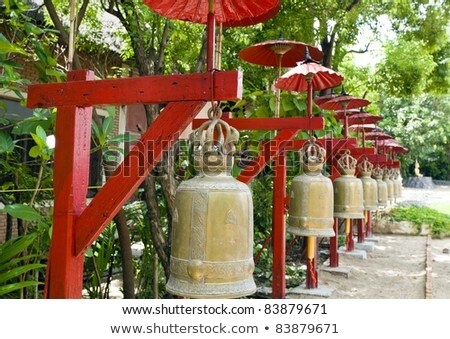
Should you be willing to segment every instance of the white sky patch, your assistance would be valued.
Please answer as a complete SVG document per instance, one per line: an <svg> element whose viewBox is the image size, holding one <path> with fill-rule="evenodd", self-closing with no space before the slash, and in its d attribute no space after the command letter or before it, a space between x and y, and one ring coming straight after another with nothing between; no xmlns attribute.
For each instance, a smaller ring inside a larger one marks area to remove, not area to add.
<svg viewBox="0 0 450 339"><path fill-rule="evenodd" d="M358 36L358 43L351 47L352 50L365 50L368 43L370 43L368 52L364 53L352 53L353 61L356 66L369 66L373 67L382 60L384 55L383 50L383 43L389 40L393 40L396 36L394 32L390 21L387 15L383 15L379 17L378 25L379 27L379 35L375 36L370 27L366 25L361 27Z"/></svg>

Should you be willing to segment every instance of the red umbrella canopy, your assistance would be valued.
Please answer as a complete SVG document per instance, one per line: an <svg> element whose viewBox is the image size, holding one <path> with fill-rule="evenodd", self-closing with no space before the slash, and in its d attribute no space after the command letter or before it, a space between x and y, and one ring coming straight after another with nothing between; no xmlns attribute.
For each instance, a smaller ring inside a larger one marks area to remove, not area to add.
<svg viewBox="0 0 450 339"><path fill-rule="evenodd" d="M379 116L369 113L363 112L365 113L359 113L353 114L349 116L348 121L349 126L353 125L372 124L375 124L384 119L383 117ZM376 126L372 125L374 126L373 129Z"/></svg>
<svg viewBox="0 0 450 339"><path fill-rule="evenodd" d="M375 131L377 132L370 132L365 135L365 138L368 140L391 140L396 143L398 144L393 138L392 140L392 136L389 135L382 132L381 132ZM381 145L379 142L377 145Z"/></svg>
<svg viewBox="0 0 450 339"><path fill-rule="evenodd" d="M356 124L350 125L350 122L349 124L349 129L350 131L361 132L369 132L375 129L376 127L376 125L372 124ZM352 117L349 117L349 121L350 121Z"/></svg>
<svg viewBox="0 0 450 339"><path fill-rule="evenodd" d="M318 106L323 109L334 110L350 109L364 107L370 104L370 101L362 98L358 98L350 95L344 94L346 95L340 95L335 98L325 102Z"/></svg>
<svg viewBox="0 0 450 339"><path fill-rule="evenodd" d="M240 20L234 21L227 21L225 25L225 26L230 27L241 27L254 25L268 20L275 16L279 11L281 7L281 0L278 0L278 4L276 6L264 13L255 17L251 17Z"/></svg>
<svg viewBox="0 0 450 339"><path fill-rule="evenodd" d="M354 116L355 115L359 114L360 110L358 109L350 109L348 110L342 110L334 111L337 113L333 116L337 119L344 119L344 118L346 114L349 118Z"/></svg>
<svg viewBox="0 0 450 339"><path fill-rule="evenodd" d="M268 12L274 15L278 12L273 9L280 6L280 0L214 0L215 8L215 14L216 22L225 25L240 26L251 25L269 19ZM204 24L206 24L209 10L209 0L143 0L144 3L157 13L165 17L172 19L176 19ZM261 21L257 21L258 17Z"/></svg>
<svg viewBox="0 0 450 339"><path fill-rule="evenodd" d="M350 95L345 92L344 86L342 86L342 90L341 94L334 98L318 105L320 108L330 110L338 111L345 110L348 112L348 110L358 108L364 107L370 104L370 101L362 98L358 98Z"/></svg>
<svg viewBox="0 0 450 339"><path fill-rule="evenodd" d="M281 39L277 40L270 40L250 46L240 51L238 55L240 59L255 64L263 66L270 66L275 67L279 65L279 56L282 55L281 63L281 67L295 67L297 63L305 58L306 50L307 46L310 54L314 60L322 60L323 54L318 48L299 42Z"/></svg>
<svg viewBox="0 0 450 339"><path fill-rule="evenodd" d="M339 95L336 93L332 93L330 94L318 97L315 98L314 101L316 104L316 105L320 106L321 104L337 97Z"/></svg>
<svg viewBox="0 0 450 339"><path fill-rule="evenodd" d="M343 80L343 76L331 69L325 67L313 61L307 60L297 64L299 65L279 78L275 85L275 87L285 90L299 92L307 91L308 88L307 77L312 77L311 84L313 90L321 90L338 86Z"/></svg>

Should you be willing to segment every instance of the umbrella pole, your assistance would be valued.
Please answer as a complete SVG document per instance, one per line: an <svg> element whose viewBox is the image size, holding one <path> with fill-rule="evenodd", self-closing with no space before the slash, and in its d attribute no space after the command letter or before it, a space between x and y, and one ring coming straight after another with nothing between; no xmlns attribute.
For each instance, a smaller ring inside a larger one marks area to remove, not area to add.
<svg viewBox="0 0 450 339"><path fill-rule="evenodd" d="M276 101L275 114L275 118L279 118L280 116L281 96L281 90L278 88L276 88ZM277 54L278 63L277 68L277 79L281 77L281 69L283 54Z"/></svg>
<svg viewBox="0 0 450 339"><path fill-rule="evenodd" d="M215 19L214 0L209 0L209 8L207 20L207 71L211 71L214 69L215 63Z"/></svg>
<svg viewBox="0 0 450 339"><path fill-rule="evenodd" d="M307 82L307 116L308 118L312 118L312 98L313 90L311 82L312 82L313 74L307 74L305 78ZM312 136L313 134L312 130L309 130L309 135Z"/></svg>

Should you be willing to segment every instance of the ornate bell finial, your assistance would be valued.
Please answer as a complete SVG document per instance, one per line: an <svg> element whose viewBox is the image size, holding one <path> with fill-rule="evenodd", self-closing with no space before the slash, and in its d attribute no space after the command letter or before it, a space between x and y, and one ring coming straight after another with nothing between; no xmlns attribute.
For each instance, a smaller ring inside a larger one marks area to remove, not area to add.
<svg viewBox="0 0 450 339"><path fill-rule="evenodd" d="M346 150L344 154L340 157L338 161L337 160L339 170L341 174L341 175L345 175L347 176L349 175L354 176L356 169L357 164L357 160L353 157L350 155L350 151Z"/></svg>
<svg viewBox="0 0 450 339"><path fill-rule="evenodd" d="M326 150L316 143L316 139L313 137L311 137L309 142L302 147L300 151L300 157L302 165L303 171L312 175L314 174L318 174L322 171L323 167L326 157Z"/></svg>
<svg viewBox="0 0 450 339"><path fill-rule="evenodd" d="M360 172L361 177L371 177L372 172L374 167L372 163L369 162L367 158L364 158L364 160L358 164L359 174Z"/></svg>
<svg viewBox="0 0 450 339"><path fill-rule="evenodd" d="M373 171L374 172L372 172L375 179L380 180L383 178L383 174L384 172L382 168L378 165L377 165Z"/></svg>
<svg viewBox="0 0 450 339"><path fill-rule="evenodd" d="M173 294L191 298L235 298L252 294L257 290L252 275L254 267L253 256L253 212L252 197L248 186L234 179L230 173L233 163L233 156L239 136L238 131L220 119L221 110L213 107L208 113L210 119L197 130L194 141L194 159L197 172L195 177L182 183L178 186L175 198L174 217L172 221L172 242L170 262L171 275L166 286L167 291Z"/></svg>
<svg viewBox="0 0 450 339"><path fill-rule="evenodd" d="M313 137L300 149L300 158L303 171L301 175L294 177L291 187L290 196L289 212L287 232L297 235L304 236L320 236L325 237L334 236L333 223L333 188L331 180L323 176L321 172L326 158L326 150L316 143L316 139Z"/></svg>

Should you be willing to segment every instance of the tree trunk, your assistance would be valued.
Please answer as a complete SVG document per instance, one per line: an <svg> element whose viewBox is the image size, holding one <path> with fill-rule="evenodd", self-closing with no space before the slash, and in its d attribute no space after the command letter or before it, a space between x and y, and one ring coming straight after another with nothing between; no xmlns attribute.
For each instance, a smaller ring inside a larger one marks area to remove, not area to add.
<svg viewBox="0 0 450 339"><path fill-rule="evenodd" d="M127 225L127 221L124 209L122 207L113 219L115 223L118 231L121 254L122 267L123 285L123 293L125 299L135 299L134 284L134 271L132 258L131 243L129 231ZM113 161L108 161L104 160L104 165L105 175L107 179L112 175L117 164Z"/></svg>
<svg viewBox="0 0 450 339"><path fill-rule="evenodd" d="M12 235L13 222L13 218L10 214L6 214L6 227L5 242L11 239Z"/></svg>

